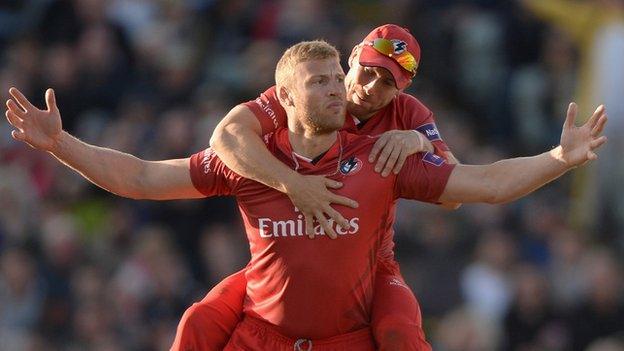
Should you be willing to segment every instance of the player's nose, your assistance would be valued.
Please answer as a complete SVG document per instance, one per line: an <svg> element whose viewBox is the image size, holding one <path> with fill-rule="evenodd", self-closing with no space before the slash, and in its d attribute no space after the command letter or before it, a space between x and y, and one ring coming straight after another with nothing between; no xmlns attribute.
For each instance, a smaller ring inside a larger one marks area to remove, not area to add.
<svg viewBox="0 0 624 351"><path fill-rule="evenodd" d="M331 96L335 96L342 97L346 95L346 89L344 83L341 81L336 81L331 84L330 89L329 91Z"/></svg>

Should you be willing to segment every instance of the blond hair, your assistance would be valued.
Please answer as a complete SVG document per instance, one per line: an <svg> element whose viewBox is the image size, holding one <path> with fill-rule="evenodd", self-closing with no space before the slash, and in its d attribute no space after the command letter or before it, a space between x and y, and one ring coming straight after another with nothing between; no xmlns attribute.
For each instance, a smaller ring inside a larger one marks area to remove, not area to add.
<svg viewBox="0 0 624 351"><path fill-rule="evenodd" d="M275 81L277 86L286 86L295 73L295 66L299 63L314 60L319 60L331 58L339 58L340 55L338 51L335 47L323 40L316 40L312 41L304 41L294 45L287 49L277 63L275 74Z"/></svg>

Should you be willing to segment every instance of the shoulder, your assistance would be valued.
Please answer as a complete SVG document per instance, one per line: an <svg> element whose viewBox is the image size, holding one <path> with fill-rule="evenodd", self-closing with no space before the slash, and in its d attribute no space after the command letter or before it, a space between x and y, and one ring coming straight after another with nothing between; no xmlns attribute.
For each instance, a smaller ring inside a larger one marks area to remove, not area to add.
<svg viewBox="0 0 624 351"><path fill-rule="evenodd" d="M345 143L344 148L344 152L347 154L355 154L366 151L367 152L371 149L380 136L378 135L374 136L366 135L355 134L347 131L341 131L340 134L341 140Z"/></svg>
<svg viewBox="0 0 624 351"><path fill-rule="evenodd" d="M256 105L269 114L273 113L273 111L270 111L271 108L280 107L279 101L276 94L276 89L274 85L260 94L256 99L248 101L249 102L243 103L251 107L255 104Z"/></svg>
<svg viewBox="0 0 624 351"><path fill-rule="evenodd" d="M418 99L410 94L404 93L400 93L395 101L396 108L401 109L412 112L422 113L427 115L431 113L431 110L423 103Z"/></svg>

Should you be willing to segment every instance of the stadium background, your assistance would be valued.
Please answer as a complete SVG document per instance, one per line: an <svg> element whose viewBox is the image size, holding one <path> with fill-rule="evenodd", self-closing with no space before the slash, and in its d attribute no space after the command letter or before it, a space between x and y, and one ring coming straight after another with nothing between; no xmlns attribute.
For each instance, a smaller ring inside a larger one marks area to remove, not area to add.
<svg viewBox="0 0 624 351"><path fill-rule="evenodd" d="M301 39L324 38L341 48L344 62L352 47L373 27L390 21L409 27L422 45L422 61L415 84L408 90L433 110L443 137L461 162L478 163L544 151L557 144L567 103L576 97L583 81L584 49L561 23L537 16L517 1L437 1L175 0L5 0L0 3L0 95L6 100L8 87L16 86L41 105L45 87L55 88L65 128L85 141L122 150L150 160L183 157L207 147L213 127L234 104L252 99L272 83L275 62L285 47ZM160 350L169 347L181 312L223 277L244 266L248 256L242 226L232 199L164 202L135 201L117 198L95 187L47 156L12 140L8 123L0 124L0 350ZM396 219L396 250L405 276L421 301L428 336L436 350L622 350L624 326L622 251L624 240L618 184L622 150L614 137L601 153L599 164L579 176L569 175L521 201L506 205L465 205L454 213L416 203L402 203ZM608 46L594 52L611 71L597 77L621 76L623 54ZM609 100L610 131L620 131L624 98ZM617 15L615 25L624 23L622 13L607 7L620 1L564 1L565 6L582 3ZM622 41L622 32L614 29L609 38Z"/></svg>

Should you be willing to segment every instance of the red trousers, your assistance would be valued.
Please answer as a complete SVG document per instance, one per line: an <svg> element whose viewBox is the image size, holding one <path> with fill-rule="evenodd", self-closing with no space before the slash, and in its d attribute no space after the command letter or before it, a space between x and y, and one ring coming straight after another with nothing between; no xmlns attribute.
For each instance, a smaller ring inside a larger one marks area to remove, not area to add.
<svg viewBox="0 0 624 351"><path fill-rule="evenodd" d="M178 351L208 351L223 350L230 338L238 338L243 331L246 339L255 334L250 331L252 322L241 323L243 330L236 335L235 330L242 318L243 303L246 287L245 270L241 270L225 279L212 289L203 299L186 310L178 326L174 343L171 350ZM395 262L378 262L371 318L371 329L378 351L431 351L431 346L427 343L422 327L422 319L419 304L411 290L405 283ZM304 344L301 350L308 350ZM317 350L317 345L311 350ZM292 344L289 350L293 350Z"/></svg>
<svg viewBox="0 0 624 351"><path fill-rule="evenodd" d="M369 328L365 328L354 332L325 339L320 340L298 339L289 338L277 332L273 326L267 323L251 317L247 316L238 324L223 351L262 351L266 350L277 351L350 351L354 350L363 351L375 351L375 344Z"/></svg>

